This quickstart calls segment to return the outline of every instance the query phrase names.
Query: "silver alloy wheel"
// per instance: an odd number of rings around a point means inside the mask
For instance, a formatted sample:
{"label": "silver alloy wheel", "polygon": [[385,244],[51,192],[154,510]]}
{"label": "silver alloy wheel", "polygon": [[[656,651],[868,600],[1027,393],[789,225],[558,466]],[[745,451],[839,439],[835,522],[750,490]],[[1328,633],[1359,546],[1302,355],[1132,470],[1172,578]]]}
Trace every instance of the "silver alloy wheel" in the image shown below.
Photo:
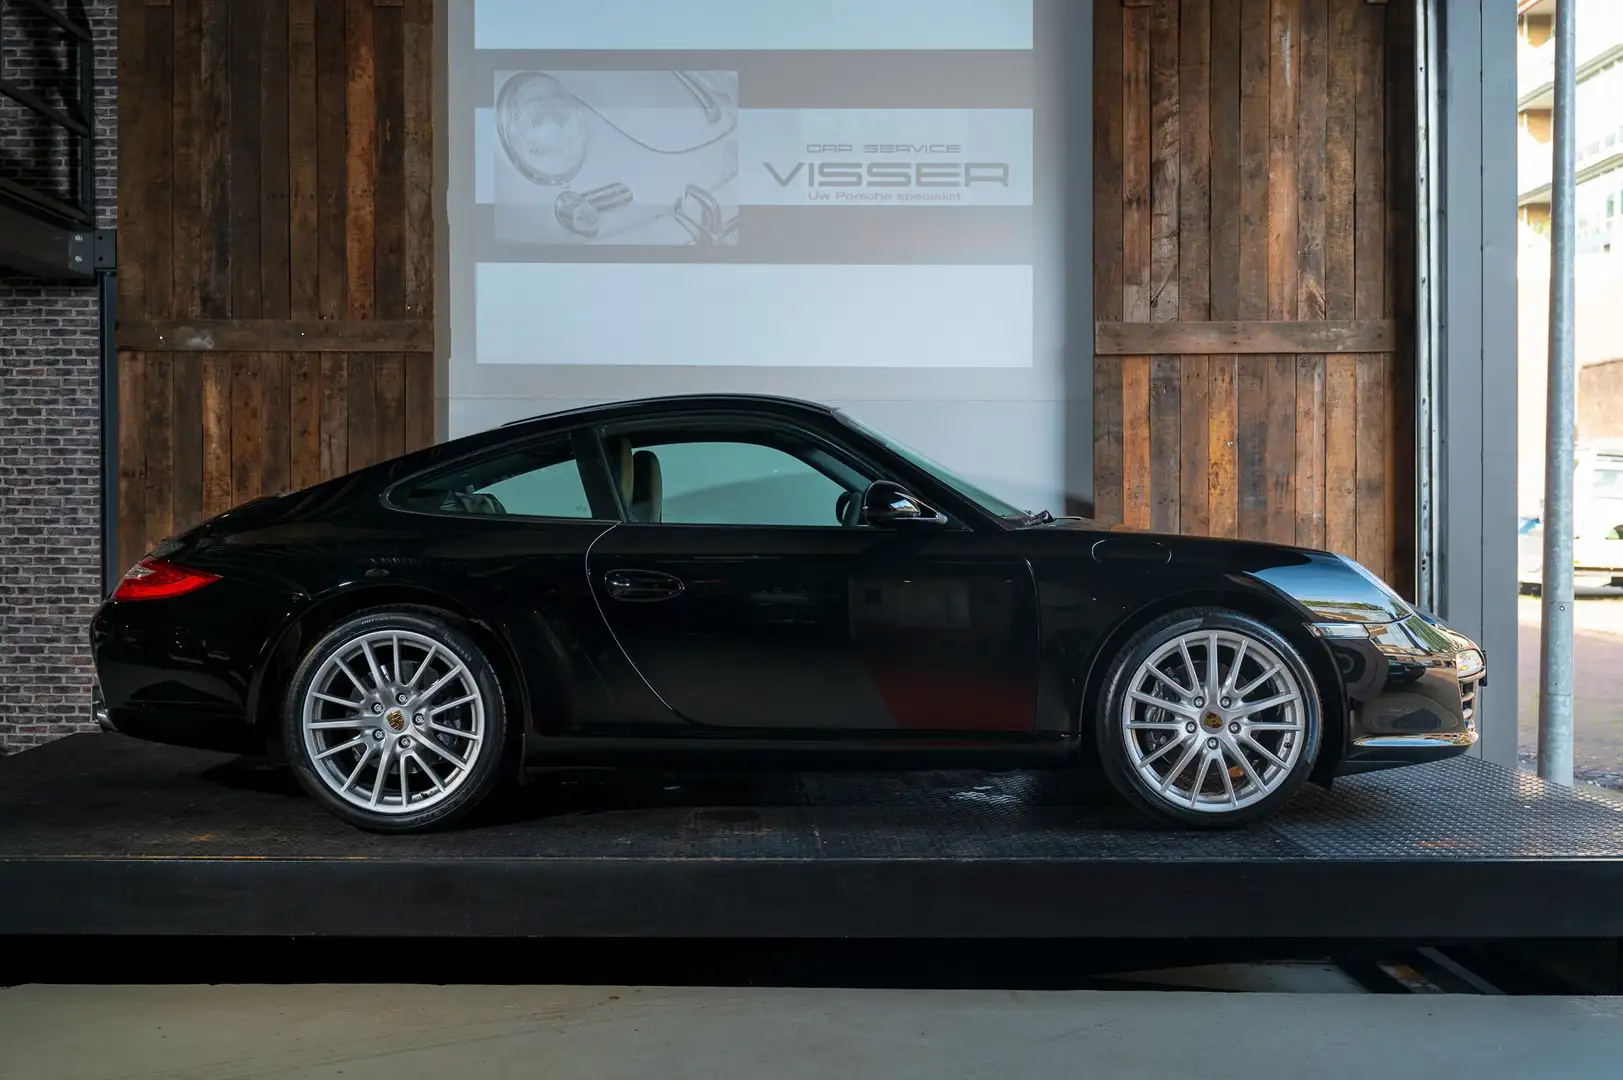
{"label": "silver alloy wheel", "polygon": [[444,801],[467,780],[486,735],[485,702],[470,668],[445,645],[419,632],[391,629],[363,633],[335,648],[318,669],[304,698],[301,723],[304,745],[315,773],[333,793],[361,809],[390,815],[417,812]]}
{"label": "silver alloy wheel", "polygon": [[1214,813],[1234,812],[1254,804],[1281,788],[1301,758],[1308,735],[1303,687],[1283,657],[1266,643],[1237,630],[1200,630],[1184,633],[1164,643],[1139,665],[1129,681],[1119,721],[1131,768],[1151,794],[1180,809]]}

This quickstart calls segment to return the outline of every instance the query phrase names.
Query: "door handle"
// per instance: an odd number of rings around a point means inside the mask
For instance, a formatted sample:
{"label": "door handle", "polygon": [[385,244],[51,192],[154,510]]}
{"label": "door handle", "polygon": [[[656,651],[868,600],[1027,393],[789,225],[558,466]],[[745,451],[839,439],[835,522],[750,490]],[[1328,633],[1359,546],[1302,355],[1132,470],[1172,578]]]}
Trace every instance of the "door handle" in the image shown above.
{"label": "door handle", "polygon": [[685,585],[681,580],[671,575],[655,571],[635,570],[615,570],[604,574],[604,583],[611,598],[627,602],[650,602],[674,598],[684,591]]}

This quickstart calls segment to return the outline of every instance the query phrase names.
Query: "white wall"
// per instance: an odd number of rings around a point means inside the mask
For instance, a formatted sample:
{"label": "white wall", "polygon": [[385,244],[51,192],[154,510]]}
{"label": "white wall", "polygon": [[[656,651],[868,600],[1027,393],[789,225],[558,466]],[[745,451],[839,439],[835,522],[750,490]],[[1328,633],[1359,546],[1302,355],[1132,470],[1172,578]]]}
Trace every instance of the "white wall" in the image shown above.
{"label": "white wall", "polygon": [[[1090,497],[1090,462],[1076,460],[1091,422],[1091,370],[1067,371],[1068,336],[1091,353],[1090,243],[1084,238],[1069,281],[1065,247],[1075,243],[1076,214],[1091,220],[1089,149],[1066,145],[1067,108],[1088,112],[1087,71],[1064,63],[1092,53],[1087,5],[1041,0],[818,0],[788,6],[733,0],[686,0],[677,19],[639,0],[446,0],[446,242],[441,332],[445,436],[453,437],[539,413],[628,397],[718,391],[782,394],[840,406],[1022,507],[1061,509],[1066,493]],[[906,168],[906,189],[825,187],[807,180],[831,161]],[[729,244],[697,244],[673,212],[697,183],[732,227]],[[542,117],[509,153],[493,117],[515,72],[545,72],[549,79],[527,79],[526,115]],[[595,219],[559,211],[595,191],[606,203]],[[686,81],[668,69],[703,67]]]}

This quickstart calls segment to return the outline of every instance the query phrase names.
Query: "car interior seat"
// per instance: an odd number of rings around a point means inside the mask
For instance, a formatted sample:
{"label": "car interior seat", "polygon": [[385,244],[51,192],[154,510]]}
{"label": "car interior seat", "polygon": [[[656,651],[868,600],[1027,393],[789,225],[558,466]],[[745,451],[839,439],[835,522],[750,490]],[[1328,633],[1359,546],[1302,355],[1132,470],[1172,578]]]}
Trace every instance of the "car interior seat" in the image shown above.
{"label": "car interior seat", "polygon": [[621,500],[626,509],[629,521],[641,523],[656,523],[662,521],[662,473],[658,457],[651,450],[634,450],[630,438],[616,438],[607,449]]}
{"label": "car interior seat", "polygon": [[633,454],[632,491],[628,509],[632,520],[644,523],[657,523],[662,521],[662,472],[658,457],[651,450],[639,450]]}

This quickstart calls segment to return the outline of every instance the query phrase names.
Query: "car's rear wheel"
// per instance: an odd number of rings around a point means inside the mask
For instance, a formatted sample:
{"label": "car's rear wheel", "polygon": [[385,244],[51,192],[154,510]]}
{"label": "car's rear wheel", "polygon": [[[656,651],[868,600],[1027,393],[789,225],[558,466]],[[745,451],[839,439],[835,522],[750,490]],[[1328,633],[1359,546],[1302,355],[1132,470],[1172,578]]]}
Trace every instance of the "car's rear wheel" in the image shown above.
{"label": "car's rear wheel", "polygon": [[1237,612],[1207,609],[1169,614],[1146,627],[1129,642],[1112,665],[1095,723],[1101,765],[1112,786],[1130,803],[1159,821],[1204,828],[1236,827],[1270,815],[1294,796],[1310,774],[1321,742],[1321,701],[1310,669],[1290,642],[1265,624]]}
{"label": "car's rear wheel", "polygon": [[370,831],[396,833],[423,831],[463,819],[485,801],[497,786],[506,738],[504,699],[493,667],[477,643],[447,618],[413,609],[391,609],[362,613],[329,630],[310,648],[294,677],[284,712],[284,738],[291,764],[305,791],[340,818]]}

